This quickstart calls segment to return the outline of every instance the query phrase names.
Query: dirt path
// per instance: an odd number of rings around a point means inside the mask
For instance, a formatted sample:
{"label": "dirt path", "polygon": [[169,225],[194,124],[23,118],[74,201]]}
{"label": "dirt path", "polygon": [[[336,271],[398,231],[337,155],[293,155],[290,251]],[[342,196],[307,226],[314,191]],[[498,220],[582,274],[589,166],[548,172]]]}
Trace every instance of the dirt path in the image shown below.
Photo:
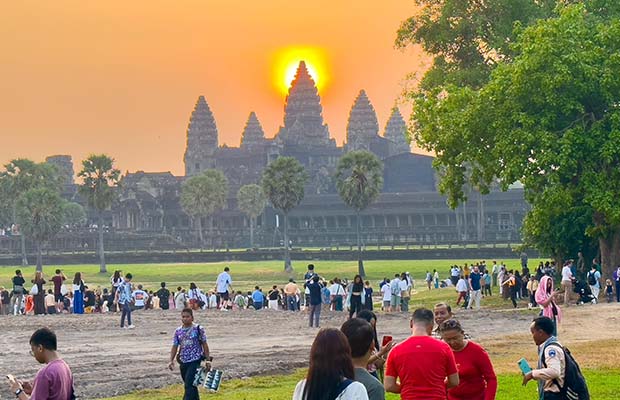
{"label": "dirt path", "polygon": [[[58,316],[0,317],[0,372],[4,375],[10,373],[20,378],[33,378],[40,366],[29,354],[28,340],[32,332],[39,327],[47,326],[56,331],[59,337],[59,350],[74,372],[78,395],[84,399],[108,397],[146,388],[156,388],[181,382],[177,371],[171,372],[166,368],[173,330],[181,323],[178,311],[156,311],[134,312],[135,331],[118,329],[119,316],[114,314],[100,315],[64,315]],[[214,365],[224,370],[228,379],[257,375],[286,373],[306,365],[310,346],[317,330],[307,327],[306,314],[264,310],[235,312],[207,311],[197,313],[196,322],[206,327],[210,347],[215,358]],[[529,325],[535,312],[506,310],[458,312],[458,316],[467,331],[478,341],[491,343],[502,337],[527,334]],[[588,340],[611,339],[620,328],[620,306],[602,304],[597,306],[572,307],[565,313],[567,322],[562,326],[561,335],[568,341],[583,340],[586,326]],[[409,336],[409,316],[402,314],[379,314],[378,335],[391,334],[397,341]],[[322,326],[338,327],[346,320],[344,313],[325,312],[321,317]],[[6,398],[12,398],[5,385],[0,385],[0,394]]]}

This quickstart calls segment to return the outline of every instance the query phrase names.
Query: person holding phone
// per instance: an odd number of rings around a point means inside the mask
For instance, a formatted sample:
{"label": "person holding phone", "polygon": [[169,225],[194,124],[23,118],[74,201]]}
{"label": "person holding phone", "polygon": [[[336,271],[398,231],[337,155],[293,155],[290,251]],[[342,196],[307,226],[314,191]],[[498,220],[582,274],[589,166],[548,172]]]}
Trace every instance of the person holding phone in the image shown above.
{"label": "person holding phone", "polygon": [[386,360],[388,354],[395,344],[391,336],[383,336],[381,345],[380,347],[376,329],[377,317],[375,313],[367,310],[362,310],[356,317],[368,321],[373,329],[374,334],[374,338],[373,342],[374,350],[369,358],[367,368],[370,374],[379,379],[381,375],[377,372],[381,372]]}
{"label": "person holding phone", "polygon": [[61,400],[69,400],[74,397],[73,380],[72,372],[69,367],[60,357],[57,351],[57,338],[54,332],[47,328],[41,328],[34,332],[30,339],[30,354],[40,363],[45,365],[37,374],[32,383],[19,380],[11,375],[7,375],[10,389],[19,400],[36,399]]}

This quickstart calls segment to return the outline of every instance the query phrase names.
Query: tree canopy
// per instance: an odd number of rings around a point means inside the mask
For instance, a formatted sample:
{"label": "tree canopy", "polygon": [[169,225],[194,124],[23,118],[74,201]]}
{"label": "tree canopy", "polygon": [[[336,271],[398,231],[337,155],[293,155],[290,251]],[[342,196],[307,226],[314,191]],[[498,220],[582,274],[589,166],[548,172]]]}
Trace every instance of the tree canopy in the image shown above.
{"label": "tree canopy", "polygon": [[263,174],[262,185],[264,192],[273,206],[286,214],[300,203],[304,196],[304,186],[308,177],[302,165],[295,158],[289,157],[280,157],[268,165]]}

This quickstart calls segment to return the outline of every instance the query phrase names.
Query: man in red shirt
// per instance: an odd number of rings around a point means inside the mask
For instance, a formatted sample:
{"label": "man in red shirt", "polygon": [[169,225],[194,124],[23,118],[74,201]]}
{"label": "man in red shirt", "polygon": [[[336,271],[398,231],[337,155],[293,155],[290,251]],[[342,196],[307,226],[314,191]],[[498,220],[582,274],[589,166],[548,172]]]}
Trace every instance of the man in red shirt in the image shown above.
{"label": "man in red shirt", "polygon": [[434,322],[434,316],[431,310],[420,308],[414,311],[411,323],[412,336],[392,349],[388,357],[384,381],[384,387],[387,392],[400,393],[402,400],[447,400],[447,389],[458,386],[459,380],[455,359],[451,349],[448,345],[430,336]]}

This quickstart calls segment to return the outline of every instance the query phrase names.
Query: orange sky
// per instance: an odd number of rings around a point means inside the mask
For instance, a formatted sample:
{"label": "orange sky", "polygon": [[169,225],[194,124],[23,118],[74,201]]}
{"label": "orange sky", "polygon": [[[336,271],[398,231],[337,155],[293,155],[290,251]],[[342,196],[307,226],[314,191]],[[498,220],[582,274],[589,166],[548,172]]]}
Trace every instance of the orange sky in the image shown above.
{"label": "orange sky", "polygon": [[[250,111],[255,111],[268,137],[272,137],[283,122],[284,97],[273,78],[274,58],[281,49],[297,46],[320,48],[325,56],[329,82],[321,93],[324,115],[332,136],[341,144],[344,138],[349,110],[360,89],[365,89],[377,112],[382,133],[391,107],[402,91],[407,73],[423,70],[429,61],[413,48],[404,52],[394,49],[393,42],[400,22],[415,12],[414,0],[325,0],[303,1],[277,0],[164,0],[100,1],[66,0],[44,1],[25,0],[4,3],[0,15],[0,156],[2,165],[15,157],[28,157],[39,161],[52,154],[71,154],[78,170],[79,161],[92,152],[103,152],[112,156],[121,170],[169,171],[182,175],[186,127],[197,96],[204,95],[215,116],[221,142],[238,147],[243,127]],[[410,105],[401,105],[402,114],[409,115]]]}

